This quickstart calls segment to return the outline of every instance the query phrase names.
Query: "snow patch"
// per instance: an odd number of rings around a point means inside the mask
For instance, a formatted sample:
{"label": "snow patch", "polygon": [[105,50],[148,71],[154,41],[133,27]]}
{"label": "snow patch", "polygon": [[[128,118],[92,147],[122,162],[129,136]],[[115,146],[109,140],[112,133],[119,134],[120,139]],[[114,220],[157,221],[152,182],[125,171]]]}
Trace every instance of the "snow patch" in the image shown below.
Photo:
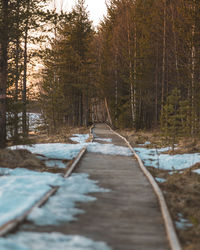
{"label": "snow patch", "polygon": [[174,155],[164,154],[162,153],[169,150],[169,148],[154,149],[140,148],[134,148],[135,152],[140,156],[143,161],[145,166],[149,166],[166,170],[179,170],[188,168],[193,165],[199,162],[200,162],[200,155],[199,153],[191,154],[180,154]]}
{"label": "snow patch", "polygon": [[111,249],[106,243],[102,242],[95,242],[88,238],[76,235],[66,235],[59,233],[54,232],[52,233],[47,233],[25,232],[19,232],[19,233],[12,235],[7,236],[9,237],[4,238],[0,238],[0,249],[3,250],[36,250],[40,249],[45,250],[53,250],[57,249],[64,250],[111,250]]}
{"label": "snow patch", "polygon": [[29,121],[29,131],[36,131],[37,127],[43,123],[42,115],[39,113],[27,113],[27,114]]}
{"label": "snow patch", "polygon": [[112,155],[118,155],[127,156],[131,156],[133,155],[131,151],[128,147],[118,146],[117,146],[113,144],[105,144],[97,143],[93,142],[95,143],[90,143],[87,148],[88,152],[97,153]]}
{"label": "snow patch", "polygon": [[162,178],[155,177],[155,179],[157,182],[162,183],[166,182],[166,179]]}
{"label": "snow patch", "polygon": [[65,160],[65,159],[68,160],[72,159],[77,156],[80,151],[83,147],[83,145],[81,144],[73,144],[55,143],[50,143],[46,144],[36,144],[29,146],[31,145],[19,145],[10,147],[10,149],[14,150],[17,149],[26,149],[35,154],[39,154],[43,155],[48,158],[58,159]]}
{"label": "snow patch", "polygon": [[95,138],[95,140],[100,141],[111,143],[112,142],[112,138]]}
{"label": "snow patch", "polygon": [[57,174],[45,173],[36,172],[25,169],[12,169],[0,168],[0,172],[5,172],[3,173],[7,175],[1,177],[0,180],[1,193],[0,198],[0,226],[17,217],[21,215],[29,209],[47,193],[51,189],[50,185],[53,186],[58,186],[62,185],[64,180],[61,176]]}
{"label": "snow patch", "polygon": [[187,230],[188,227],[192,227],[194,225],[192,224],[186,219],[185,219],[181,213],[179,213],[178,216],[178,221],[175,221],[176,228],[183,230]]}
{"label": "snow patch", "polygon": [[75,142],[80,143],[85,143],[89,138],[89,134],[73,134],[74,137],[71,137],[70,139]]}
{"label": "snow patch", "polygon": [[81,210],[76,208],[75,207],[75,203],[80,202],[89,202],[94,201],[97,199],[86,194],[92,193],[103,192],[108,192],[108,190],[98,187],[97,182],[89,179],[89,175],[85,174],[73,174],[68,178],[67,178],[63,184],[54,196],[52,196],[44,206],[40,208],[35,208],[27,218],[32,221],[38,225],[52,225],[59,224],[65,221],[70,221],[75,220],[75,215],[80,214],[85,212]]}
{"label": "snow patch", "polygon": [[200,169],[196,169],[196,170],[191,171],[198,174],[200,174]]}
{"label": "snow patch", "polygon": [[54,168],[59,168],[63,169],[66,168],[66,163],[63,163],[62,160],[45,160],[45,164],[47,167]]}

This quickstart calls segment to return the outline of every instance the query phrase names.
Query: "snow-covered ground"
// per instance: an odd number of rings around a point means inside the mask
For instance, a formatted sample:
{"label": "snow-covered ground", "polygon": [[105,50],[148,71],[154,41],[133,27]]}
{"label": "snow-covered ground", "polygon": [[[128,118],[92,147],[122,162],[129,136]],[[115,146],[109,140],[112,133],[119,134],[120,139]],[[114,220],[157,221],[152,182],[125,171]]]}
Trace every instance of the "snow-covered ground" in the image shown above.
{"label": "snow-covered ground", "polygon": [[47,173],[43,173],[32,171],[25,169],[12,169],[0,168],[1,177],[0,180],[0,226],[13,219],[21,215],[29,209],[47,193],[51,189],[50,185],[53,186],[59,186],[63,184],[64,180],[60,175],[56,174]]}
{"label": "snow-covered ground", "polygon": [[107,246],[104,242],[96,242],[89,239],[88,238],[76,235],[66,235],[59,233],[53,232],[55,233],[48,233],[26,232],[20,232],[13,235],[9,235],[8,237],[4,238],[0,238],[0,249],[3,250],[39,250],[37,249],[46,250],[53,250],[57,249],[64,250],[111,250],[111,248]]}
{"label": "snow-covered ground", "polygon": [[[31,132],[35,132],[37,130],[38,126],[44,123],[42,116],[40,113],[27,113],[27,120],[29,127],[29,131]],[[7,126],[7,137],[8,139],[13,136],[14,131],[14,127],[9,124]],[[18,113],[18,119],[19,133],[22,133],[22,113]],[[7,113],[7,120],[9,121],[15,119],[15,115],[12,113]]]}
{"label": "snow-covered ground", "polygon": [[62,223],[68,221],[76,220],[75,215],[80,214],[85,212],[76,208],[75,205],[78,202],[91,202],[97,199],[87,194],[102,192],[106,192],[110,191],[99,187],[95,181],[89,179],[89,176],[86,174],[74,174],[66,179],[62,186],[59,189],[56,194],[50,198],[48,202],[43,207],[39,208],[35,208],[27,218],[38,225],[54,225]]}
{"label": "snow-covered ground", "polygon": [[99,141],[111,143],[112,142],[112,138],[98,138],[98,137],[94,139],[97,141]]}
{"label": "snow-covered ground", "polygon": [[34,144],[30,146],[28,145],[19,145],[11,147],[9,148],[12,149],[26,149],[35,154],[39,154],[43,155],[47,158],[64,160],[68,160],[72,159],[77,156],[80,151],[83,147],[85,145],[81,144],[74,144],[54,143],[49,143],[47,144]]}
{"label": "snow-covered ground", "polygon": [[151,149],[142,147],[140,148],[133,148],[140,157],[144,163],[145,166],[149,166],[153,167],[170,171],[175,170],[179,170],[188,168],[193,165],[199,162],[200,162],[200,155],[199,153],[189,154],[182,154],[170,155],[163,152],[165,152],[169,150],[169,148],[153,149]]}
{"label": "snow-covered ground", "polygon": [[89,134],[74,134],[73,137],[69,138],[73,141],[79,143],[85,143],[89,138]]}
{"label": "snow-covered ground", "polygon": [[[41,160],[46,160],[47,166],[53,167],[57,164],[59,168],[63,168],[65,167],[62,162],[48,161],[48,159],[65,160],[70,160],[77,156],[80,151],[83,147],[87,147],[88,152],[99,153],[103,154],[116,155],[129,156],[133,155],[131,151],[128,147],[118,146],[115,145],[110,143],[108,144],[104,144],[96,142],[87,142],[85,141],[89,138],[89,134],[85,134],[81,135],[77,134],[70,138],[70,139],[78,143],[76,144],[53,143],[43,144],[24,145],[20,145],[9,147],[13,150],[18,149],[26,149],[35,154],[39,154],[38,158],[43,159]],[[105,138],[104,141],[108,142],[111,140]]]}
{"label": "snow-covered ground", "polygon": [[27,113],[29,124],[29,131],[34,131],[38,128],[37,127],[43,123],[42,115],[39,113]]}
{"label": "snow-covered ground", "polygon": [[55,196],[52,196],[47,204],[41,208],[37,208],[29,215],[29,219],[40,225],[47,225],[59,223],[66,221],[74,220],[76,214],[84,212],[75,208],[75,202],[84,202],[93,201],[96,199],[86,194],[97,192],[105,192],[109,191],[99,187],[95,181],[90,180],[88,174],[74,174],[65,180],[61,175],[43,172],[43,173],[32,171],[25,169],[11,169],[1,168],[0,171],[2,175],[0,179],[0,184],[1,188],[0,195],[0,226],[21,215],[30,208],[38,201],[50,190],[52,186],[61,186]]}
{"label": "snow-covered ground", "polygon": [[97,153],[112,155],[116,155],[129,156],[133,155],[131,151],[128,147],[118,146],[117,146],[113,144],[103,144],[96,142],[88,144],[87,150],[90,152]]}

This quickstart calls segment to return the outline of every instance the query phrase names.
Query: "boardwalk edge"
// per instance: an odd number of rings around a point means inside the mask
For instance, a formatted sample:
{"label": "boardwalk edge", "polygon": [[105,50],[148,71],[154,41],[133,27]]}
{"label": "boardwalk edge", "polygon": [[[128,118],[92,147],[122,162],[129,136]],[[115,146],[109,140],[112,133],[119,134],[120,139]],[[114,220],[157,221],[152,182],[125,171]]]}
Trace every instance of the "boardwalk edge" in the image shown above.
{"label": "boardwalk edge", "polygon": [[108,125],[107,125],[111,131],[117,135],[124,140],[138,161],[140,167],[143,172],[149,181],[152,186],[155,193],[158,199],[161,209],[162,215],[164,220],[165,228],[166,230],[169,243],[172,250],[180,250],[182,249],[172,221],[166,202],[162,192],[160,188],[149,171],[145,167],[141,159],[133,149],[129,141],[124,137],[115,131]]}

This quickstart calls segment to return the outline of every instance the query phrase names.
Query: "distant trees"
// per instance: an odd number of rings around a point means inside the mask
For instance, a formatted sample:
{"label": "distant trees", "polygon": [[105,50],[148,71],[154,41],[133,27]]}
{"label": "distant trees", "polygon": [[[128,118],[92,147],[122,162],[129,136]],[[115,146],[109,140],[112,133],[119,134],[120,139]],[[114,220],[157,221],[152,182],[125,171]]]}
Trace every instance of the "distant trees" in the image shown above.
{"label": "distant trees", "polygon": [[[108,14],[101,23],[96,33],[92,28],[86,8],[84,0],[79,0],[71,12],[58,14],[49,11],[45,12],[43,7],[48,1],[30,0],[0,0],[0,141],[1,147],[5,145],[6,137],[6,110],[8,111],[7,122],[12,123],[11,135],[16,141],[22,130],[24,138],[27,134],[27,122],[26,117],[28,65],[32,55],[30,44],[37,43],[44,39],[49,41],[45,49],[37,54],[42,58],[44,66],[41,76],[40,86],[40,101],[42,105],[44,116],[51,132],[61,125],[80,126],[88,124],[97,109],[102,111],[104,102],[110,118],[116,127],[130,127],[136,129],[146,129],[160,126],[171,139],[178,132],[195,137],[200,134],[200,51],[199,47],[200,35],[200,2],[196,0],[111,0],[107,1]],[[34,31],[45,30],[45,26],[49,31],[49,37],[38,37]],[[22,114],[22,128],[20,128],[19,117],[20,111]],[[174,105],[177,97],[178,104]]]}
{"label": "distant trees", "polygon": [[[39,39],[35,31],[39,29],[43,26],[45,20],[48,20],[49,12],[44,12],[43,7],[47,1],[31,0],[1,0],[0,3],[0,77],[0,113],[1,111],[0,120],[0,144],[5,147],[6,135],[6,122],[9,127],[9,133],[14,140],[18,140],[20,131],[22,130],[19,120],[20,120],[19,113],[22,112],[23,136],[27,136],[27,128],[26,111],[27,95],[26,91],[27,87],[27,66],[30,60],[31,53],[28,45],[32,44]],[[7,116],[5,115],[7,110]],[[7,96],[7,102],[6,99],[6,94]]]}
{"label": "distant trees", "polygon": [[[125,127],[132,127],[136,129],[151,128],[160,125],[162,127],[171,122],[170,113],[166,109],[169,105],[169,97],[177,90],[180,95],[179,105],[182,110],[191,110],[186,112],[179,125],[180,130],[187,128],[187,134],[197,136],[200,131],[199,127],[200,123],[199,83],[200,75],[199,61],[200,55],[199,45],[200,37],[199,29],[200,21],[200,2],[195,0],[173,0],[169,1],[163,0],[138,0],[134,1],[128,0],[110,0],[108,3],[108,15],[101,24],[98,34],[99,47],[98,56],[99,88],[103,89],[103,95],[107,97],[111,112],[112,119],[116,126]],[[170,120],[166,124],[166,119]]]}
{"label": "distant trees", "polygon": [[51,40],[50,48],[46,49],[45,53],[44,62],[45,67],[43,71],[43,80],[41,83],[41,94],[40,98],[46,119],[50,130],[54,130],[63,124],[66,124],[74,126],[82,126],[88,124],[90,111],[90,103],[92,96],[92,82],[94,78],[93,71],[93,61],[90,50],[94,34],[88,16],[83,0],[79,0],[77,4],[72,11],[63,17],[64,19],[57,23],[57,33],[55,38]]}

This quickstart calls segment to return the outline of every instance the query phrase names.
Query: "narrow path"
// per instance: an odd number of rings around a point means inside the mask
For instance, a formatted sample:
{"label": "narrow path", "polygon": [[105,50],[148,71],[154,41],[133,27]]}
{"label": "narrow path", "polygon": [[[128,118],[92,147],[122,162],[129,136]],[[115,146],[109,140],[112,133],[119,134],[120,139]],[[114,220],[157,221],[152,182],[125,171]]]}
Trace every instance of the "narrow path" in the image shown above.
{"label": "narrow path", "polygon": [[[141,171],[136,160],[132,157],[122,156],[115,156],[97,153],[87,152],[80,162],[76,171],[78,173],[88,173],[91,179],[98,181],[101,187],[109,189],[111,192],[92,194],[98,199],[94,202],[90,203],[81,203],[76,206],[86,212],[77,216],[77,220],[69,223],[64,223],[58,226],[36,226],[31,223],[27,223],[19,229],[21,230],[43,232],[60,232],[68,235],[81,235],[89,238],[95,241],[103,241],[109,245],[113,250],[161,250],[170,249],[166,235],[163,221],[157,199],[153,191],[151,186],[144,175]],[[126,146],[123,140],[116,135],[103,124],[97,124],[93,130],[95,141],[101,142],[97,138],[112,138],[112,143],[118,146]]]}

